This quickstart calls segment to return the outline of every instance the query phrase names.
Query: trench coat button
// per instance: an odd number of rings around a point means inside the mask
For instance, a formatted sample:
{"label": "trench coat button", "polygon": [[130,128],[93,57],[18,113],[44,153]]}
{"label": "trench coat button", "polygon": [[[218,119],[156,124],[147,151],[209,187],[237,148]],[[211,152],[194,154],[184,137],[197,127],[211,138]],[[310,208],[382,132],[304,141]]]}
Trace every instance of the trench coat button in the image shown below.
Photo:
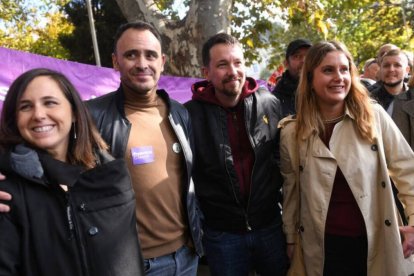
{"label": "trench coat button", "polygon": [[304,232],[304,227],[302,226],[299,227],[300,232]]}
{"label": "trench coat button", "polygon": [[299,167],[299,171],[301,171],[302,172],[303,170],[303,166],[300,165]]}
{"label": "trench coat button", "polygon": [[81,211],[85,211],[86,209],[86,204],[85,203],[81,203],[79,207]]}
{"label": "trench coat button", "polygon": [[382,180],[381,184],[384,189],[386,187],[386,183],[383,181]]}
{"label": "trench coat button", "polygon": [[90,236],[94,236],[98,234],[99,231],[97,227],[93,226],[94,227],[90,227],[88,231],[88,232]]}
{"label": "trench coat button", "polygon": [[377,151],[378,150],[378,146],[375,144],[371,146],[371,150],[373,151]]}
{"label": "trench coat button", "polygon": [[391,226],[391,224],[390,220],[386,219],[388,220],[385,220],[385,225],[387,226]]}

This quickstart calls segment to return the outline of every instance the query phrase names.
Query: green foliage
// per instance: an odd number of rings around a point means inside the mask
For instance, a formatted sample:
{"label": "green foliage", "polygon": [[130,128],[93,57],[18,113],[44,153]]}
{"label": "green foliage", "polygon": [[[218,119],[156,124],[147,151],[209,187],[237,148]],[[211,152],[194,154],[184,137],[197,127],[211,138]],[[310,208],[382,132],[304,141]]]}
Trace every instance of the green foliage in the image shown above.
{"label": "green foliage", "polygon": [[375,57],[377,51],[380,46],[386,43],[393,43],[403,49],[413,51],[414,47],[414,40],[412,27],[414,22],[413,3],[408,1],[380,1],[364,0],[358,1],[324,0],[310,1],[302,0],[297,2],[285,1],[280,8],[287,9],[289,15],[286,19],[290,23],[288,31],[289,34],[299,34],[304,22],[312,29],[307,37],[314,41],[323,39],[330,40],[334,39],[342,41],[348,47],[356,62],[361,67],[366,59]]}
{"label": "green foliage", "polygon": [[272,1],[261,1],[239,0],[234,6],[232,18],[232,34],[238,38],[245,47],[245,55],[248,66],[254,61],[261,62],[263,58],[257,50],[260,49],[266,49],[273,43],[267,38],[272,34],[280,30],[280,26],[274,24],[273,19],[279,15],[275,14],[277,5]]}
{"label": "green foliage", "polygon": [[67,21],[65,15],[55,8],[57,4],[64,4],[66,1],[38,0],[37,5],[30,5],[31,1],[8,1],[2,0],[0,8],[0,18],[3,19],[3,25],[0,31],[0,44],[4,47],[21,50],[44,55],[52,56],[58,58],[68,58],[68,52],[60,43],[58,37],[60,33],[70,33],[73,28]]}
{"label": "green foliage", "polygon": [[7,21],[15,20],[20,19],[24,12],[23,9],[21,5],[22,0],[1,0],[0,7],[0,19]]}
{"label": "green foliage", "polygon": [[[362,64],[367,59],[375,56],[377,50],[382,44],[393,43],[402,48],[413,51],[414,47],[414,0],[358,0],[233,0],[232,18],[232,34],[239,38],[245,48],[245,53],[248,64],[265,60],[269,63],[269,69],[275,68],[284,61],[287,44],[292,40],[301,37],[314,41],[335,39],[343,42],[349,49],[358,64]],[[39,0],[42,4],[34,8],[29,5],[30,0],[1,0],[0,15],[4,25],[0,28],[0,42],[2,46],[74,60],[91,64],[95,63],[85,0]],[[113,48],[113,35],[118,26],[126,21],[114,0],[92,0],[93,12],[102,65],[112,67],[111,56]],[[179,12],[172,8],[176,1],[172,0],[153,1],[169,19],[179,19]],[[192,0],[183,0],[183,3],[187,8]],[[39,23],[46,20],[46,26],[38,27]],[[51,9],[56,6],[61,10]]]}
{"label": "green foliage", "polygon": [[[357,1],[345,0],[302,0],[258,1],[238,0],[236,2],[247,8],[235,10],[233,17],[233,34],[239,38],[246,46],[246,56],[249,61],[259,61],[266,58],[270,68],[275,68],[284,61],[287,44],[292,40],[300,37],[309,39],[315,42],[322,40],[338,40],[343,42],[354,56],[356,63],[362,65],[366,59],[374,57],[378,48],[385,43],[393,43],[401,48],[413,51],[414,45],[413,27],[414,23],[414,1],[383,1],[363,0]],[[257,49],[261,47],[271,49],[266,57],[260,55]],[[273,20],[276,16],[281,20]]]}
{"label": "green foliage", "polygon": [[[85,63],[96,64],[93,49],[92,40],[86,4],[85,0],[72,0],[64,6],[64,10],[68,15],[70,21],[75,26],[75,30],[72,33],[59,36],[62,43],[70,52],[70,59]],[[126,23],[126,19],[123,16],[115,0],[92,0],[92,8],[101,62],[102,66],[108,67],[112,67],[111,53],[113,52],[113,36],[118,26],[123,23]]]}

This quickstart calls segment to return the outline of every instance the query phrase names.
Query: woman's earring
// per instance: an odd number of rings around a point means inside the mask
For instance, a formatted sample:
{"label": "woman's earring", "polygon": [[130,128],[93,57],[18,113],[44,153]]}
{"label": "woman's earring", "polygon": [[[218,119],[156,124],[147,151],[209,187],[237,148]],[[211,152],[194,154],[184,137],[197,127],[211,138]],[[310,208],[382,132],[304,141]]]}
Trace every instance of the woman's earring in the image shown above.
{"label": "woman's earring", "polygon": [[74,121],[73,124],[73,137],[76,141],[77,137],[76,130],[76,125]]}

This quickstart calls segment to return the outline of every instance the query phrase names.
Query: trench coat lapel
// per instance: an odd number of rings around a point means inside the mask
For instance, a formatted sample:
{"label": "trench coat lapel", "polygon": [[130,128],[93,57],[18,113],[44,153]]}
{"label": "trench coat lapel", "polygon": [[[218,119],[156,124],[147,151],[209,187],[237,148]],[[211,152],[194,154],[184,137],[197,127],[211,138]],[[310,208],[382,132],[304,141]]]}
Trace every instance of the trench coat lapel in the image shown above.
{"label": "trench coat lapel", "polygon": [[315,136],[313,139],[313,144],[314,146],[312,148],[312,156],[318,158],[323,158],[336,159],[328,148],[319,137]]}

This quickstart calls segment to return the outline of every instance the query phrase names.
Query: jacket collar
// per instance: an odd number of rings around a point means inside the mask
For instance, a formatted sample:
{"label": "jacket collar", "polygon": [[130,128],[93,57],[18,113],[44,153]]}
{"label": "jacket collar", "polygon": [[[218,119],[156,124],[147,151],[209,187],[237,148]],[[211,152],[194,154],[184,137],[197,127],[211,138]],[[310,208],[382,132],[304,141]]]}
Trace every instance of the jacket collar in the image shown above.
{"label": "jacket collar", "polygon": [[[192,94],[192,100],[196,100],[213,104],[220,106],[222,105],[218,100],[215,94],[215,89],[211,82],[206,80],[205,80],[194,83],[192,87],[193,96]],[[246,98],[257,91],[259,87],[258,83],[254,79],[250,77],[246,77],[245,83],[242,89],[241,96],[240,94],[239,105]]]}
{"label": "jacket collar", "polygon": [[402,102],[403,100],[402,106],[402,110],[408,114],[412,117],[414,117],[414,88],[411,88],[411,89],[397,96]]}
{"label": "jacket collar", "polygon": [[39,153],[39,159],[42,164],[45,174],[48,183],[64,184],[72,188],[79,178],[81,174],[84,169],[82,167],[69,164],[55,159],[47,153]]}
{"label": "jacket collar", "polygon": [[350,119],[355,120],[355,115],[351,113],[351,112],[347,104],[345,106],[345,117],[349,117]]}
{"label": "jacket collar", "polygon": [[[61,161],[55,159],[47,153],[43,151],[31,149],[32,153],[38,156],[39,165],[43,171],[43,175],[40,176],[36,174],[24,173],[19,172],[14,169],[12,163],[11,158],[11,150],[0,156],[0,169],[5,173],[14,173],[25,179],[37,184],[48,186],[63,184],[72,187],[77,181],[83,170],[83,167],[71,165]],[[31,162],[34,160],[27,160],[27,162]]]}
{"label": "jacket collar", "polygon": [[[347,104],[345,104],[344,120],[346,120],[346,118],[348,118],[352,120],[355,120],[355,116],[350,110]],[[303,134],[302,139],[304,140],[308,139],[311,135],[315,135],[316,137],[316,131],[315,129],[311,129],[309,130],[308,130]]]}
{"label": "jacket collar", "polygon": [[414,89],[408,89],[408,87],[405,91],[395,96],[395,98],[396,98],[400,100],[405,101],[414,100]]}

